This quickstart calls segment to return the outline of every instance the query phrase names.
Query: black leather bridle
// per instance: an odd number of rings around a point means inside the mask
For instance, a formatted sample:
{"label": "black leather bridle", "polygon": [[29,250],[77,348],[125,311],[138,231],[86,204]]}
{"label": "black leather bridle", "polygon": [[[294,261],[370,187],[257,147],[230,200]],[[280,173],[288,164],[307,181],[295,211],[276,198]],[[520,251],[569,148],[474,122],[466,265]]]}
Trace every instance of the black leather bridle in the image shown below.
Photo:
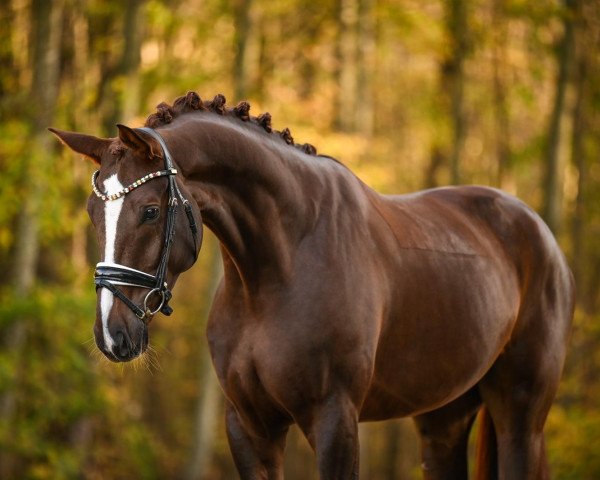
{"label": "black leather bridle", "polygon": [[[168,180],[168,209],[164,242],[159,264],[155,276],[120,264],[101,262],[97,264],[94,276],[96,289],[106,288],[132,310],[135,315],[143,321],[155,314],[159,311],[166,315],[171,315],[172,309],[167,303],[173,297],[165,279],[172,245],[174,238],[178,206],[181,201],[188,220],[194,243],[194,262],[198,253],[198,230],[189,201],[183,196],[175,180],[177,172],[173,165],[172,158],[164,140],[159,133],[152,129],[144,127],[137,129],[151,136],[160,144],[164,159],[165,169],[142,177],[120,191],[110,195],[101,192],[96,185],[96,181],[99,171],[96,171],[92,177],[92,186],[95,194],[104,201],[113,201],[125,195],[149,180],[165,176]],[[149,290],[144,299],[142,305],[135,304],[116,285],[144,288]],[[152,311],[148,306],[148,301],[154,295],[160,295],[160,305]]]}

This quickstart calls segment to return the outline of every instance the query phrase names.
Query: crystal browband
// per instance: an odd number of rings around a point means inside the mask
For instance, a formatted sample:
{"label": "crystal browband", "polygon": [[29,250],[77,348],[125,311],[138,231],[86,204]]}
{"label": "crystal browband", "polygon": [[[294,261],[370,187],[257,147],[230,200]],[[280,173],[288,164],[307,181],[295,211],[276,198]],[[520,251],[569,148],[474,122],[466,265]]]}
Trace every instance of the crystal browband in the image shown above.
{"label": "crystal browband", "polygon": [[109,195],[99,190],[96,183],[99,172],[99,170],[95,171],[92,176],[92,187],[95,195],[104,201],[112,201],[121,197],[150,180],[154,178],[171,175],[176,175],[178,171],[174,168],[171,168],[147,174],[126,187],[125,187],[119,191]]}

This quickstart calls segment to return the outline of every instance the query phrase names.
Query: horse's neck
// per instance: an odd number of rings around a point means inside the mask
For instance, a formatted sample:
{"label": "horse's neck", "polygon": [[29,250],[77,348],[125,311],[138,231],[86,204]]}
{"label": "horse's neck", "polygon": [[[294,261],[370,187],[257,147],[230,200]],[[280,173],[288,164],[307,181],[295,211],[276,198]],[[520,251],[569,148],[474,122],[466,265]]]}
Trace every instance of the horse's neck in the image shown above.
{"label": "horse's neck", "polygon": [[226,277],[250,290],[270,282],[275,284],[289,280],[293,266],[293,256],[298,244],[315,219],[316,212],[309,207],[319,201],[319,191],[314,188],[315,172],[308,168],[292,168],[294,161],[286,157],[299,155],[292,147],[278,144],[278,140],[256,132],[245,132],[234,124],[232,128],[223,122],[219,124],[206,123],[196,126],[194,133],[186,136],[185,145],[179,141],[178,149],[196,153],[191,156],[183,152],[176,156],[181,159],[178,163],[185,175],[186,183],[201,210],[203,221],[215,234],[222,244],[225,263]]}

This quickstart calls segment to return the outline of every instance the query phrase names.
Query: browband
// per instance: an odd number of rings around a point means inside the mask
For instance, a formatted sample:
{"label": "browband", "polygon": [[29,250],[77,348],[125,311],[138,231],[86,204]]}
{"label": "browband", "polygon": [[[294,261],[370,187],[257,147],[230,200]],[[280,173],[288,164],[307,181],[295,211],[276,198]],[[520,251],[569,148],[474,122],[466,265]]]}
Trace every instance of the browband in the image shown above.
{"label": "browband", "polygon": [[125,195],[134,189],[140,186],[149,180],[154,178],[158,178],[162,176],[173,175],[177,175],[177,170],[173,168],[169,169],[150,173],[142,177],[123,189],[110,195],[103,192],[98,188],[96,182],[99,170],[95,171],[92,176],[92,188],[97,197],[101,198],[104,201],[113,201]]}

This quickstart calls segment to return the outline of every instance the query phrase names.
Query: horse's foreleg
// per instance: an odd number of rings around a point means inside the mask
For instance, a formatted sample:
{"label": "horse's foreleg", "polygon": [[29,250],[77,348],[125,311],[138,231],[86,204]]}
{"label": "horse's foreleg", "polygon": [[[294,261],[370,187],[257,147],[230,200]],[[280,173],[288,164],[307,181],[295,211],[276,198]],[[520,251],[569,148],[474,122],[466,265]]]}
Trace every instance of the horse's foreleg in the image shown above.
{"label": "horse's foreleg", "polygon": [[481,404],[480,396],[476,390],[471,390],[452,402],[439,409],[418,416],[414,419],[421,438],[422,464],[425,480],[462,480],[468,478],[467,448],[470,429]]}
{"label": "horse's foreleg", "polygon": [[231,405],[227,403],[226,412],[226,422],[227,436],[231,452],[241,480],[283,480],[283,454],[285,446],[287,426],[267,438],[259,438],[248,433],[240,421],[237,413]]}
{"label": "horse's foreleg", "polygon": [[320,405],[312,409],[307,420],[298,423],[306,435],[309,442],[316,453],[320,480],[341,480],[358,479],[359,464],[358,451],[358,415],[356,406],[344,395],[333,395]]}

